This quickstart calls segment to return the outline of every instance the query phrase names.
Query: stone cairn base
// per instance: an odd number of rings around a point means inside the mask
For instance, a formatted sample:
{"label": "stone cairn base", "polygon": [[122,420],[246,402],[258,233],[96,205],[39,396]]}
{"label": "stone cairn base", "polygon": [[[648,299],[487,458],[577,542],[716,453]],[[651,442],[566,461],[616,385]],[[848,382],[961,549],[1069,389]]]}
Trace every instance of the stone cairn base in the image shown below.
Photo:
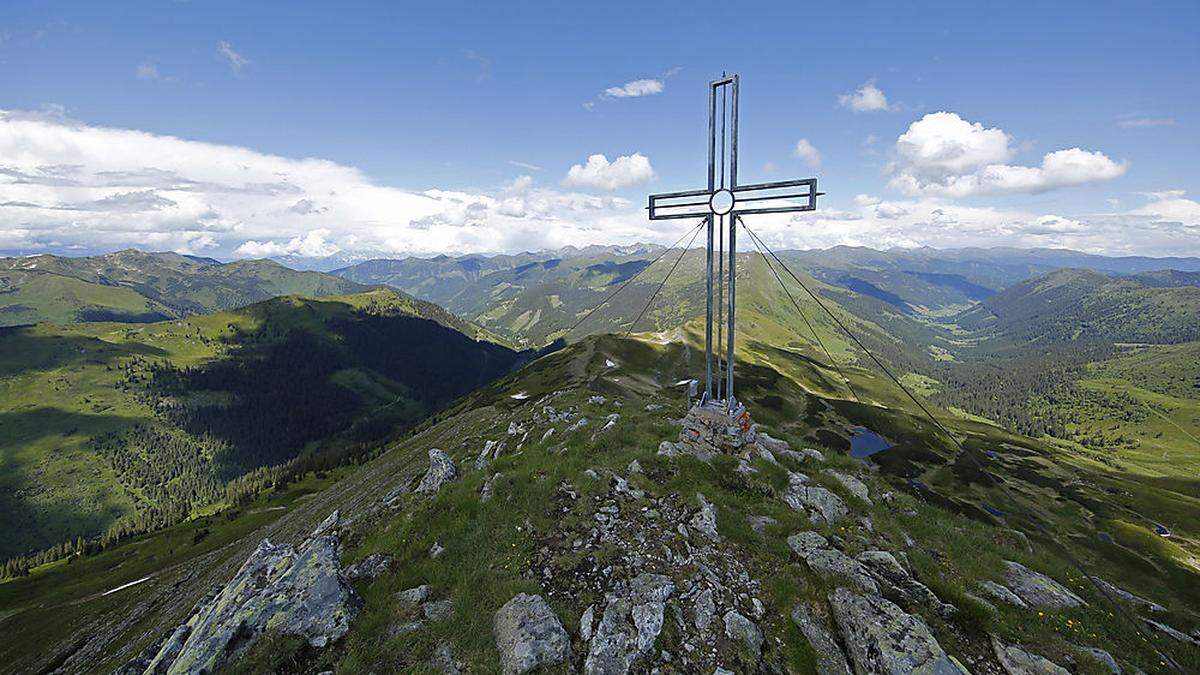
{"label": "stone cairn base", "polygon": [[683,418],[678,443],[678,450],[706,460],[715,454],[726,454],[748,458],[754,452],[758,434],[756,426],[750,422],[749,414],[742,408],[731,414],[720,401],[694,405]]}

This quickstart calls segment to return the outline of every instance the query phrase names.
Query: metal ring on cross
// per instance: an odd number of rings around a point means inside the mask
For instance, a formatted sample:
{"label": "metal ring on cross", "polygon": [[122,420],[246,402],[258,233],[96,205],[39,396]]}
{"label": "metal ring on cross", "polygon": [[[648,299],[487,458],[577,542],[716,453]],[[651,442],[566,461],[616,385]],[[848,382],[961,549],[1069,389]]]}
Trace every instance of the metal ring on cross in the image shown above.
{"label": "metal ring on cross", "polygon": [[711,195],[709,203],[710,209],[715,215],[725,215],[730,213],[733,209],[735,203],[735,199],[733,194],[730,190],[722,188]]}

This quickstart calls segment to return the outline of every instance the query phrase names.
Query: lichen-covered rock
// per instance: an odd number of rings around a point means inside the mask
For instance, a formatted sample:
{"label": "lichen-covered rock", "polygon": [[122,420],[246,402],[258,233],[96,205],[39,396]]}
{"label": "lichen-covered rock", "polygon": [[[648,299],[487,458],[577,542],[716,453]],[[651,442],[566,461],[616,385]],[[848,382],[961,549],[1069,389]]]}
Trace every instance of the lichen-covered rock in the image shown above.
{"label": "lichen-covered rock", "polygon": [[393,557],[383,553],[372,553],[361,560],[347,567],[344,573],[345,577],[350,580],[365,579],[374,579],[388,572],[394,563]]}
{"label": "lichen-covered rock", "polygon": [[880,596],[858,594],[845,588],[838,588],[829,597],[830,607],[856,672],[889,675],[915,674],[924,675],[960,675],[964,672],[945,653],[926,624],[919,618],[905,612],[893,603]]}
{"label": "lichen-covered rock", "polygon": [[493,631],[504,675],[516,675],[544,667],[549,667],[562,663],[567,659],[570,649],[570,638],[557,617],[542,596],[522,593],[515,596],[494,615]]}
{"label": "lichen-covered rock", "polygon": [[993,650],[1001,666],[1008,675],[1070,675],[1069,671],[1041,656],[1026,651],[1015,645],[1006,644],[996,637],[992,636]]}
{"label": "lichen-covered rock", "polygon": [[876,594],[880,592],[879,586],[866,567],[858,561],[851,558],[841,551],[830,547],[828,541],[817,532],[800,532],[789,537],[787,541],[791,549],[805,561],[811,571],[825,580],[838,580],[848,582],[862,592]]}
{"label": "lichen-covered rock", "polygon": [[823,525],[834,524],[848,515],[849,511],[844,502],[835,494],[824,487],[809,485],[808,477],[801,473],[789,472],[789,486],[782,499],[795,511],[804,512],[815,525]]}
{"label": "lichen-covered rock", "polygon": [[881,550],[868,550],[859,554],[855,559],[864,565],[874,578],[880,582],[886,595],[909,608],[924,607],[931,609],[943,617],[950,617],[956,610],[952,605],[942,602],[933,591],[912,576],[896,559],[890,552]]}
{"label": "lichen-covered rock", "polygon": [[1102,649],[1094,647],[1078,647],[1079,651],[1088,659],[1095,662],[1106,669],[1113,675],[1119,675],[1123,672],[1116,660],[1110,653]]}
{"label": "lichen-covered rock", "polygon": [[1009,588],[1029,606],[1046,609],[1064,609],[1085,606],[1087,603],[1068,589],[1046,575],[1036,572],[1014,561],[1004,561],[1006,569],[1005,575]]}
{"label": "lichen-covered rock", "polygon": [[844,486],[849,492],[868,504],[872,504],[869,494],[869,488],[859,479],[847,473],[831,469],[825,472]]}
{"label": "lichen-covered rock", "polygon": [[760,658],[764,638],[762,632],[751,620],[734,610],[730,610],[723,617],[726,636],[739,646],[740,651],[754,660]]}
{"label": "lichen-covered rock", "polygon": [[454,480],[457,476],[457,471],[453,462],[449,456],[440,449],[433,448],[428,451],[430,466],[417,488],[417,492],[431,496],[437,494],[445,483]]}
{"label": "lichen-covered rock", "polygon": [[697,493],[696,496],[700,506],[699,511],[689,520],[689,526],[694,530],[698,531],[713,541],[720,541],[720,536],[717,529],[717,510],[715,505],[708,501],[702,493]]}
{"label": "lichen-covered rock", "polygon": [[336,514],[328,519],[298,548],[263,540],[231,580],[165,642],[147,669],[146,673],[190,673],[211,672],[239,657],[267,630],[302,638],[312,647],[321,648],[341,638],[349,629],[350,622],[357,613],[357,599],[339,570]]}
{"label": "lichen-covered rock", "polygon": [[1137,595],[1114,585],[1099,577],[1094,576],[1090,578],[1110,594],[1124,601],[1154,613],[1160,613],[1168,611],[1165,607],[1153,601]]}
{"label": "lichen-covered rock", "polygon": [[1008,587],[990,580],[986,580],[981,582],[980,586],[985,593],[994,599],[1021,608],[1028,608],[1028,605]]}
{"label": "lichen-covered rock", "polygon": [[431,594],[431,587],[427,585],[422,585],[396,593],[395,597],[398,604],[403,607],[415,607],[427,601]]}
{"label": "lichen-covered rock", "polygon": [[650,652],[663,626],[665,602],[674,593],[675,587],[670,578],[660,574],[644,573],[605,597],[607,603],[600,620],[593,632],[583,670],[588,675],[610,675],[627,673],[637,658]]}
{"label": "lichen-covered rock", "polygon": [[851,675],[851,670],[845,656],[835,641],[825,620],[818,615],[816,605],[808,603],[800,603],[792,610],[791,619],[806,637],[816,656],[818,672],[829,675]]}

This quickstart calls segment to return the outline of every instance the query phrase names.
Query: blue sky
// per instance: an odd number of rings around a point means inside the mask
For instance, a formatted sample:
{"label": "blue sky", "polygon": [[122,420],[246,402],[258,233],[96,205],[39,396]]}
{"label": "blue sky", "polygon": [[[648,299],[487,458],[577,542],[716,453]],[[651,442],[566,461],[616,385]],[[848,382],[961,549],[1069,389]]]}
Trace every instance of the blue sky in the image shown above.
{"label": "blue sky", "polygon": [[[1199,119],[1200,5],[1193,3],[877,4],[846,8],[809,5],[702,3],[661,4],[247,3],[190,1],[121,3],[14,2],[0,18],[0,150],[0,250],[84,252],[137,244],[218,256],[493,251],[604,241],[675,240],[675,229],[645,222],[641,209],[647,192],[699,187],[704,177],[705,84],[726,69],[742,76],[742,179],[819,176],[828,195],[818,215],[767,220],[761,228],[780,245],[1050,245],[1113,253],[1200,254]],[[614,96],[604,91],[650,80],[641,96]],[[820,157],[796,152],[802,138]],[[587,172],[588,157],[599,154],[606,160]],[[582,178],[564,182],[574,164]]]}

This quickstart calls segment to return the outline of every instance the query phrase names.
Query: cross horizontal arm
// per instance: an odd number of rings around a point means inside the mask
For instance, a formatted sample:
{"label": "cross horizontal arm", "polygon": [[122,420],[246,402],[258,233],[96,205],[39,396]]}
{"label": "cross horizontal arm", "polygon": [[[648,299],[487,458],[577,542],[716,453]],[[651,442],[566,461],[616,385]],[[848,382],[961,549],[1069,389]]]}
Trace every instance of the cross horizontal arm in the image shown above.
{"label": "cross horizontal arm", "polygon": [[[731,210],[739,214],[801,212],[815,210],[817,197],[825,194],[817,191],[817,178],[809,178],[735,186],[727,190],[692,190],[653,194],[649,196],[647,208],[650,220],[662,220],[703,217],[713,214],[723,215]],[[713,196],[722,191],[731,197],[732,209],[714,210]]]}

